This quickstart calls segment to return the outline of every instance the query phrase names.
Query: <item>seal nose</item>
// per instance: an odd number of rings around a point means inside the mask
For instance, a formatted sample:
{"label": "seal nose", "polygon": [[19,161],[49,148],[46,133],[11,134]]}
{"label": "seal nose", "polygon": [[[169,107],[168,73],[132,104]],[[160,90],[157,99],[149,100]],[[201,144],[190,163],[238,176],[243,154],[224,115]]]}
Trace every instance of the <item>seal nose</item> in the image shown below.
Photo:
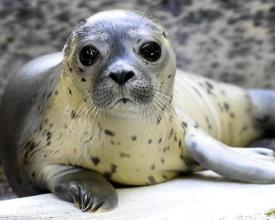
{"label": "seal nose", "polygon": [[135,73],[132,71],[123,71],[119,72],[111,72],[109,76],[111,79],[120,85],[123,85],[133,77],[135,76]]}

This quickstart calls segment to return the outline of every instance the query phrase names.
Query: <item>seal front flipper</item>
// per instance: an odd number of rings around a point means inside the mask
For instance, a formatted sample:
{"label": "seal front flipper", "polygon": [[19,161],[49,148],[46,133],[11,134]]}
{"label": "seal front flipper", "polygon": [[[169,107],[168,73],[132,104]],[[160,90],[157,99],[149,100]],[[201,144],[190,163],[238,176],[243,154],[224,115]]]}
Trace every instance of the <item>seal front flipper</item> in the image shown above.
{"label": "seal front flipper", "polygon": [[100,211],[107,211],[112,209],[116,207],[118,202],[117,194],[115,190],[109,182],[101,175],[93,171],[64,165],[49,165],[43,169],[43,173],[45,177],[45,184],[48,189],[58,197],[66,201],[74,203],[83,211],[89,211],[93,212]]}
{"label": "seal front flipper", "polygon": [[275,183],[275,164],[274,160],[270,160],[270,156],[274,156],[268,153],[266,156],[260,151],[250,151],[253,149],[241,149],[233,148],[222,143],[206,134],[202,131],[198,132],[198,130],[195,132],[190,132],[186,135],[185,140],[186,148],[188,155],[198,162],[204,167],[213,171],[228,179],[235,180],[243,182],[258,183]]}

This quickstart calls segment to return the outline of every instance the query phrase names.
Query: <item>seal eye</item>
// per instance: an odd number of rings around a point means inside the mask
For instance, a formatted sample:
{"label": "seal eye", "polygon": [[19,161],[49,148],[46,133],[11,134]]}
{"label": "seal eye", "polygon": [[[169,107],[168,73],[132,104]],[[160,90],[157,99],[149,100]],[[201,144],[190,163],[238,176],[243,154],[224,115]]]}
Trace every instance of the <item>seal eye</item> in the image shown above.
{"label": "seal eye", "polygon": [[140,54],[147,60],[151,62],[157,61],[161,56],[161,48],[159,44],[155,42],[151,41],[151,42],[144,43],[140,48]]}
{"label": "seal eye", "polygon": [[94,46],[90,45],[86,45],[88,46],[84,46],[81,50],[79,54],[79,58],[81,63],[85,66],[89,66],[93,65],[96,61],[99,55],[99,52]]}

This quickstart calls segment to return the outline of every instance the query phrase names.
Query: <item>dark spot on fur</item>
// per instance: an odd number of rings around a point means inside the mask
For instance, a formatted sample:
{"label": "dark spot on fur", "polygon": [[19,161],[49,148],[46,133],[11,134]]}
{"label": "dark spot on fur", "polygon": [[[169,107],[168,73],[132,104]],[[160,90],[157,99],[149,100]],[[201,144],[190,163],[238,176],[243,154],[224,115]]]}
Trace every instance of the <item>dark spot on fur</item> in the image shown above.
{"label": "dark spot on fur", "polygon": [[83,18],[79,21],[79,25],[81,26],[84,25],[87,21],[87,19]]}
{"label": "dark spot on fur", "polygon": [[157,125],[159,125],[161,121],[161,117],[158,117],[157,120]]}
{"label": "dark spot on fur", "polygon": [[72,72],[73,70],[69,63],[70,62],[67,62],[67,66],[69,70],[69,72]]}
{"label": "dark spot on fur", "polygon": [[225,102],[224,105],[223,105],[225,110],[228,111],[230,107],[230,105],[229,104]]}
{"label": "dark spot on fur", "polygon": [[86,82],[86,80],[83,76],[81,79],[82,82]]}
{"label": "dark spot on fur", "polygon": [[183,129],[187,129],[187,123],[186,122],[182,122],[182,124],[181,124]]}
{"label": "dark spot on fur", "polygon": [[117,169],[117,165],[113,164],[111,164],[111,173],[115,173]]}
{"label": "dark spot on fur", "polygon": [[154,163],[151,167],[151,170],[154,170],[155,169],[155,165]]}
{"label": "dark spot on fur", "polygon": [[158,143],[161,143],[162,142],[162,138],[159,138]]}
{"label": "dark spot on fur", "polygon": [[170,148],[171,147],[167,146],[163,148],[163,152],[166,152],[170,150]]}
{"label": "dark spot on fur", "polygon": [[200,91],[195,87],[192,87],[193,90],[201,97],[202,97],[202,95]]}
{"label": "dark spot on fur", "polygon": [[166,180],[168,179],[168,177],[164,175],[162,175],[162,178]]}
{"label": "dark spot on fur", "polygon": [[148,142],[148,144],[151,144],[152,143],[152,139],[149,139]]}
{"label": "dark spot on fur", "polygon": [[129,158],[130,156],[131,155],[123,152],[120,152],[120,157],[122,158],[126,158],[124,157]]}
{"label": "dark spot on fur", "polygon": [[172,128],[169,133],[168,138],[169,140],[172,136],[174,131],[173,128]]}
{"label": "dark spot on fur", "polygon": [[213,84],[208,81],[205,81],[206,86],[211,90],[214,88]]}
{"label": "dark spot on fur", "polygon": [[47,100],[48,99],[51,97],[52,93],[53,92],[49,92],[47,96]]}
{"label": "dark spot on fur", "polygon": [[233,113],[231,113],[230,116],[231,118],[235,118],[235,114]]}
{"label": "dark spot on fur", "polygon": [[182,143],[181,138],[180,140],[179,138],[178,145],[181,149]]}
{"label": "dark spot on fur", "polygon": [[132,136],[131,138],[134,142],[137,138],[137,136]]}
{"label": "dark spot on fur", "polygon": [[47,141],[49,141],[51,139],[52,135],[52,134],[49,130],[46,135],[47,137]]}
{"label": "dark spot on fur", "polygon": [[200,125],[196,122],[193,127],[196,128],[200,127],[198,126]]}
{"label": "dark spot on fur", "polygon": [[164,38],[167,38],[166,33],[164,31],[163,34]]}
{"label": "dark spot on fur", "polygon": [[210,91],[212,90],[208,88],[207,90],[206,90],[209,95],[213,95],[212,91]]}
{"label": "dark spot on fur", "polygon": [[72,95],[72,91],[69,87],[68,90],[68,91],[70,95]]}
{"label": "dark spot on fur", "polygon": [[161,158],[161,163],[164,164],[165,162],[164,158]]}
{"label": "dark spot on fur", "polygon": [[166,77],[169,79],[173,76],[170,74]]}
{"label": "dark spot on fur", "polygon": [[173,118],[173,116],[171,115],[169,115],[169,121],[172,122]]}
{"label": "dark spot on fur", "polygon": [[104,131],[106,135],[112,136],[116,135],[110,130],[107,129]]}
{"label": "dark spot on fur", "polygon": [[249,128],[247,126],[243,126],[242,129],[243,133],[244,132]]}
{"label": "dark spot on fur", "polygon": [[111,180],[112,176],[112,173],[110,172],[107,172],[103,173],[103,175],[107,180]]}
{"label": "dark spot on fur", "polygon": [[96,166],[100,163],[100,159],[97,157],[91,157],[91,159],[95,166]]}
{"label": "dark spot on fur", "polygon": [[153,176],[149,176],[148,179],[151,185],[152,184],[156,184],[157,183]]}
{"label": "dark spot on fur", "polygon": [[76,118],[76,113],[73,109],[71,113],[71,117],[72,119]]}
{"label": "dark spot on fur", "polygon": [[45,91],[42,95],[42,96],[43,101],[46,97],[46,93]]}

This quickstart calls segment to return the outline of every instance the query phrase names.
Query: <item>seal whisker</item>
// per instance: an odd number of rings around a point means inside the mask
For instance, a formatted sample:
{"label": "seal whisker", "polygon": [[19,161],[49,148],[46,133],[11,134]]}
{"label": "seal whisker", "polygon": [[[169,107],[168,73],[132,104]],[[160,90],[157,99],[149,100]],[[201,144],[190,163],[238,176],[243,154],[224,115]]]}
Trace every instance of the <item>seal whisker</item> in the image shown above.
{"label": "seal whisker", "polygon": [[[165,123],[167,126],[168,122],[166,115],[164,110],[163,112],[162,109],[160,106],[162,104],[160,104],[158,99],[156,99],[154,103],[156,104],[156,106],[159,110],[163,117],[162,117],[164,121],[165,119]],[[166,134],[165,129],[166,131],[166,126],[162,126],[163,132],[163,139],[166,139]]]}

